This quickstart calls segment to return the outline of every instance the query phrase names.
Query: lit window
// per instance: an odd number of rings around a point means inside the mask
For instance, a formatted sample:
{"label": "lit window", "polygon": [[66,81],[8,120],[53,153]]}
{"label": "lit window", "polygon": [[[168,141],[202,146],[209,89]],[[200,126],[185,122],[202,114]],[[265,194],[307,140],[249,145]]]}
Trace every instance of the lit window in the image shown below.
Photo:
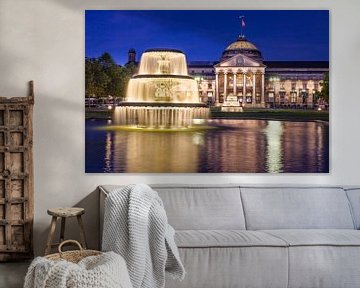
{"label": "lit window", "polygon": [[285,101],[285,93],[286,92],[282,91],[280,92],[279,93],[280,97],[280,101],[283,105]]}
{"label": "lit window", "polygon": [[274,93],[272,92],[271,91],[268,95],[268,101],[270,102],[274,102]]}

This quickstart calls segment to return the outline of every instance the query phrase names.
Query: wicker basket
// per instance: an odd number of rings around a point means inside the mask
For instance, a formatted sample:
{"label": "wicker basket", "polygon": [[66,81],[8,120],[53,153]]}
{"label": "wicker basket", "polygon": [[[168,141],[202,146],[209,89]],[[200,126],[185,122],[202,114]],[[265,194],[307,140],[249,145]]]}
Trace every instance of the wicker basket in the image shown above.
{"label": "wicker basket", "polygon": [[[102,254],[100,251],[83,249],[81,245],[78,241],[74,240],[66,240],[61,243],[58,248],[59,253],[56,253],[45,256],[47,259],[56,261],[57,260],[65,260],[70,262],[77,263],[86,257],[90,256],[94,256]],[[63,245],[68,244],[70,243],[75,244],[79,247],[79,250],[67,251],[63,252],[62,249]]]}

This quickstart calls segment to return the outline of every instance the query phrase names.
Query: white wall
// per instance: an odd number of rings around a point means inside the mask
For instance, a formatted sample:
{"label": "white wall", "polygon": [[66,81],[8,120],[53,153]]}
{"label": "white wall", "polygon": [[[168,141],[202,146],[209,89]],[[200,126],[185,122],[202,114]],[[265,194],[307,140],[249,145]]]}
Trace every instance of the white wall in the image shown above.
{"label": "white wall", "polygon": [[[87,209],[86,230],[90,245],[95,248],[97,239],[96,194],[92,193],[99,184],[132,183],[138,182],[149,183],[257,183],[323,184],[328,185],[340,184],[353,185],[360,184],[360,128],[360,96],[359,92],[360,36],[360,0],[264,0],[260,1],[236,0],[220,1],[216,0],[198,1],[186,0],[178,1],[142,0],[128,2],[117,0],[94,1],[90,0],[0,0],[0,96],[25,96],[27,91],[27,81],[33,79],[35,83],[34,144],[35,172],[35,245],[36,253],[42,253],[50,219],[46,212],[47,207],[82,205]],[[331,165],[329,174],[321,175],[290,174],[286,175],[254,174],[120,174],[107,175],[84,173],[84,9],[274,9],[331,9],[331,27]]]}

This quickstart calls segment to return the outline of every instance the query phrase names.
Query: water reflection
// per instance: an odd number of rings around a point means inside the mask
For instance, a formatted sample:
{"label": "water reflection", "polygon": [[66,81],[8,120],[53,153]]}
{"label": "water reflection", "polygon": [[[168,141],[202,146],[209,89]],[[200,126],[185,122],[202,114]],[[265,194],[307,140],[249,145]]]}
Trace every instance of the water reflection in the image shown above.
{"label": "water reflection", "polygon": [[310,168],[310,172],[328,172],[329,160],[329,154],[328,125],[316,122],[284,122],[284,133],[282,141],[284,157],[284,170],[301,173],[305,170]]}
{"label": "water reflection", "polygon": [[268,124],[264,131],[266,138],[267,143],[266,162],[267,171],[271,173],[276,173],[283,172],[283,154],[281,142],[283,133],[283,123],[280,121],[268,121]]}
{"label": "water reflection", "polygon": [[[194,135],[191,133],[176,133],[128,132],[126,133],[115,133],[113,136],[114,145],[112,146],[113,162],[113,170],[124,172],[153,172],[158,173],[171,171],[172,172],[185,172],[183,171],[193,172],[197,172],[198,154],[198,145],[194,145],[193,141]],[[123,159],[123,161],[119,161],[116,159]]]}
{"label": "water reflection", "polygon": [[200,132],[170,132],[106,131],[93,129],[107,123],[100,120],[90,121],[86,121],[86,172],[182,172],[186,173],[199,172],[232,172],[251,173],[268,172],[272,173],[287,172],[313,173],[318,172],[329,172],[329,149],[328,124],[319,122],[299,122],[252,120],[209,120],[209,125],[218,127],[222,129],[208,130]]}
{"label": "water reflection", "polygon": [[260,120],[213,120],[211,124],[224,128],[220,130],[211,131],[204,133],[205,142],[205,146],[202,151],[202,158],[198,170],[200,172],[250,172],[254,173],[259,172],[266,172],[264,161],[264,157],[266,149],[266,139],[265,135],[262,131],[266,126],[266,121]]}

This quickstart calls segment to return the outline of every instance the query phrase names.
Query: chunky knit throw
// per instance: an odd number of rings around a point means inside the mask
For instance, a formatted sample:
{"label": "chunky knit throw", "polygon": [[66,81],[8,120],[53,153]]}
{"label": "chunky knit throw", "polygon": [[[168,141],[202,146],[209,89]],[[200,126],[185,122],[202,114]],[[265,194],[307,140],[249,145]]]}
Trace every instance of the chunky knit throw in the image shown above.
{"label": "chunky knit throw", "polygon": [[124,259],[119,255],[112,252],[108,252],[100,255],[87,257],[83,259],[77,264],[63,260],[50,260],[44,257],[38,257],[34,259],[29,268],[25,278],[24,288],[87,288],[91,287],[104,288],[132,288],[132,287]]}
{"label": "chunky knit throw", "polygon": [[132,185],[121,188],[109,194],[105,201],[105,207],[104,224],[102,246],[102,251],[113,251],[121,255],[126,261],[131,281],[134,288],[160,288],[165,287],[165,270],[175,279],[183,280],[185,273],[174,239],[174,229],[168,224],[166,213],[164,209],[162,201],[156,191],[152,190],[149,186],[142,184],[137,185]]}

